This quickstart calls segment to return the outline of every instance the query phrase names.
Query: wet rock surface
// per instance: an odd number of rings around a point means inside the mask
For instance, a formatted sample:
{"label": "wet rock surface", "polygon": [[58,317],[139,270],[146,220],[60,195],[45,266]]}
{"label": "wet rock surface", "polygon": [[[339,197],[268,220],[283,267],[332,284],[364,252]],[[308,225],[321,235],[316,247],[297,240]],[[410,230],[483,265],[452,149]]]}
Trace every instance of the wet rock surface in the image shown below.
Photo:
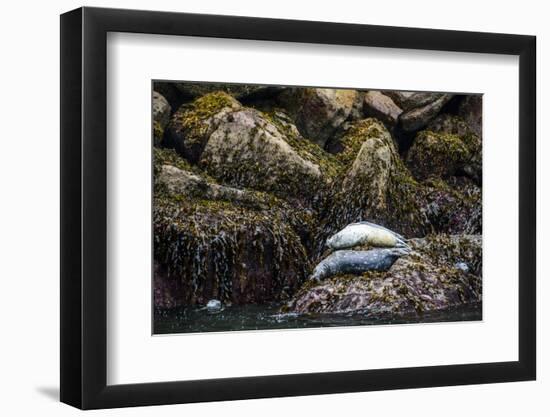
{"label": "wet rock surface", "polygon": [[[365,314],[375,315],[384,314],[398,315],[414,313],[419,314],[463,304],[479,302],[481,298],[481,236],[457,236],[439,235],[411,241],[412,253],[398,258],[387,272],[370,271],[360,275],[341,274],[320,283],[310,281],[304,285],[286,306],[283,310],[301,313],[345,313],[361,311]],[[464,265],[471,269],[474,273],[466,272]]]}
{"label": "wet rock surface", "polygon": [[[417,314],[481,300],[481,269],[482,195],[480,119],[481,104],[469,96],[453,97],[453,107],[446,106],[453,95],[441,93],[369,91],[180,83],[160,83],[153,94],[154,182],[153,224],[154,228],[154,302],[156,307],[206,306],[209,300],[218,300],[225,306],[259,303],[283,303],[287,311],[306,314],[352,312],[402,314]],[[353,268],[326,274],[320,282],[310,279],[317,265],[330,256],[325,245],[328,238],[348,225],[365,219],[402,235],[411,251],[393,256],[388,263],[380,262],[381,268]],[[405,129],[410,136],[410,147],[400,150],[395,131]],[[383,249],[372,245],[368,243],[344,250],[363,252]]]}

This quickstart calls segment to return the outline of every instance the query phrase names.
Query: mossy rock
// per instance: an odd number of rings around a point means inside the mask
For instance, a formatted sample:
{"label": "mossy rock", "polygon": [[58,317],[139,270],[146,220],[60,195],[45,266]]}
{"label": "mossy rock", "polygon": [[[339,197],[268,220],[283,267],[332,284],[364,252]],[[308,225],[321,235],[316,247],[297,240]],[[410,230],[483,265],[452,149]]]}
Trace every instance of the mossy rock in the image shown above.
{"label": "mossy rock", "polygon": [[420,180],[424,180],[430,177],[446,178],[456,174],[458,170],[471,160],[472,156],[469,148],[459,135],[444,133],[438,133],[426,130],[418,133],[411,148],[409,150],[406,159],[407,165],[416,179]]}
{"label": "mossy rock", "polygon": [[259,303],[283,300],[289,297],[305,279],[309,264],[313,231],[316,221],[311,212],[297,209],[272,195],[251,190],[233,188],[219,184],[183,159],[173,151],[162,149],[155,152],[155,172],[153,208],[155,280],[155,305],[160,308],[169,308],[184,305],[204,304],[208,299],[214,298],[233,303]]}
{"label": "mossy rock", "polygon": [[448,114],[441,114],[429,123],[426,130],[437,133],[444,134],[449,134],[458,136],[468,150],[468,155],[456,169],[457,175],[465,175],[475,182],[480,187],[482,183],[482,143],[481,138],[462,117]]}
{"label": "mossy rock", "polygon": [[305,279],[308,266],[307,253],[296,230],[292,228],[292,223],[281,209],[258,210],[242,206],[231,201],[207,200],[180,195],[172,196],[164,195],[154,199],[154,258],[156,267],[155,286],[161,293],[155,300],[160,308],[202,304],[212,298],[236,304],[269,302],[288,298]]}
{"label": "mossy rock", "polygon": [[215,92],[201,97],[189,104],[182,105],[173,115],[168,125],[165,140],[165,147],[174,148],[179,154],[191,162],[196,163],[199,159],[211,133],[217,128],[219,117],[232,111],[241,108],[241,104],[231,96],[223,92]]}
{"label": "mossy rock", "polygon": [[460,237],[440,235],[416,242],[410,255],[399,258],[387,272],[369,272],[359,275],[339,275],[319,283],[310,281],[305,283],[290,301],[284,306],[283,311],[302,313],[361,313],[378,317],[384,315],[397,316],[407,314],[421,314],[464,304],[480,302],[482,293],[481,276],[469,271],[465,271],[459,262],[473,265],[481,271],[480,261],[481,257],[481,237]]}
{"label": "mossy rock", "polygon": [[321,167],[321,158],[316,155],[303,138],[293,137],[266,115],[254,109],[242,108],[217,117],[217,127],[209,136],[197,165],[220,182],[237,187],[246,187],[262,191],[268,191],[282,198],[298,200],[304,202],[314,199],[326,185],[326,177],[322,174],[330,169],[328,162]]}
{"label": "mossy rock", "polygon": [[381,122],[371,118],[357,122],[341,140],[344,150],[336,156],[345,168],[341,188],[335,192],[329,212],[325,215],[324,238],[350,223],[366,220],[381,224],[406,236],[423,236],[430,230],[427,220],[421,210],[423,204],[420,200],[420,186],[409,173],[396,150],[391,135]]}

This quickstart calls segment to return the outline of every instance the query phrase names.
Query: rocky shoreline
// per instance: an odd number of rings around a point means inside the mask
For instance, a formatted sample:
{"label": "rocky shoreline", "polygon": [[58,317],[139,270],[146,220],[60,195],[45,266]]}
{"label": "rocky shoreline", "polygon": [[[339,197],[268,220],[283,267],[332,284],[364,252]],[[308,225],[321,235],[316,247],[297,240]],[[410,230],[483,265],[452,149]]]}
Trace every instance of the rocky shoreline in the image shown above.
{"label": "rocky shoreline", "polygon": [[[420,93],[177,83],[155,83],[153,97],[154,179],[153,225],[154,229],[154,305],[159,309],[205,305],[211,298],[232,305],[281,302],[284,311],[300,313],[378,312],[395,314],[432,311],[481,300],[482,171],[481,166],[481,97],[433,93]],[[387,271],[337,275],[321,282],[308,281],[315,265],[326,256],[325,240],[348,224],[365,220],[375,222],[403,235],[412,248],[410,255],[400,257]]]}

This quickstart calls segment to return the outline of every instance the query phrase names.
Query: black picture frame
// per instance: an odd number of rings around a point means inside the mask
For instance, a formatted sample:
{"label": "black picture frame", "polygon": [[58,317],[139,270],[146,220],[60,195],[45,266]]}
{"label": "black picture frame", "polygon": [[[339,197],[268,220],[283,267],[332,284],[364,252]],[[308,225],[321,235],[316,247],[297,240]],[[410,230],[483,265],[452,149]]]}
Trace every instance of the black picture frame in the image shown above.
{"label": "black picture frame", "polygon": [[[532,36],[287,20],[84,7],[61,15],[61,377],[61,401],[79,408],[88,409],[336,393],[534,380],[536,376],[536,160],[536,38]],[[106,247],[107,243],[106,42],[108,32],[120,32],[261,40],[411,49],[519,55],[519,294],[519,361],[505,362],[266,376],[107,386],[107,322]]]}

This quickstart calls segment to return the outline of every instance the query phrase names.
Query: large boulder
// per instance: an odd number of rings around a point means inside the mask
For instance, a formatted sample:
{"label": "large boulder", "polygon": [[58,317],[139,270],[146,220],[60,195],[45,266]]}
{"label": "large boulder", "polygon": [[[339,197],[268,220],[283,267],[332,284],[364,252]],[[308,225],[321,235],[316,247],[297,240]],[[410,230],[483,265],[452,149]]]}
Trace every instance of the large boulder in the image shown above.
{"label": "large boulder", "polygon": [[[401,128],[405,131],[410,132],[419,130],[428,124],[431,120],[437,116],[444,106],[453,96],[452,94],[434,93],[416,93],[419,94],[426,94],[426,97],[423,96],[424,100],[420,100],[414,104],[415,106],[406,111],[407,106],[403,107],[405,111],[399,116],[399,123]],[[425,103],[428,98],[433,100]],[[416,95],[411,96],[415,97]]]}
{"label": "large boulder", "polygon": [[337,190],[332,202],[332,206],[328,215],[325,230],[327,235],[333,233],[349,223],[364,220],[368,220],[385,226],[406,236],[423,236],[429,231],[427,221],[421,209],[419,186],[405,167],[396,149],[390,134],[383,124],[373,118],[363,120],[355,124],[342,139],[343,151],[336,155],[346,168],[341,187]]}
{"label": "large boulder", "polygon": [[163,297],[159,297],[157,307],[203,304],[213,298],[232,303],[260,303],[285,299],[305,280],[308,262],[306,251],[297,232],[282,212],[278,210],[255,210],[230,201],[197,199],[184,196],[165,196],[154,199],[154,257],[157,267],[155,281],[162,281]]}
{"label": "large boulder", "polygon": [[281,197],[306,201],[321,194],[335,175],[337,164],[334,157],[301,136],[291,118],[284,112],[263,113],[255,109],[242,106],[233,97],[219,92],[206,95],[187,105],[182,106],[173,116],[168,129],[166,145],[174,148],[182,156],[222,183],[238,187],[248,187],[258,190],[272,192]]}
{"label": "large boulder", "polygon": [[277,97],[281,106],[285,108],[292,116],[298,129],[303,136],[309,139],[323,148],[328,140],[336,130],[349,116],[357,100],[357,90],[339,89],[303,88],[292,88],[285,91]]}
{"label": "large boulder", "polygon": [[391,127],[397,124],[399,115],[401,114],[403,110],[395,104],[393,100],[388,96],[379,91],[367,91],[364,96],[363,111],[366,116],[376,118]]}
{"label": "large boulder", "polygon": [[397,260],[387,272],[369,272],[359,275],[340,275],[319,283],[307,281],[289,303],[284,306],[282,310],[298,313],[361,313],[378,317],[385,315],[396,316],[407,314],[416,314],[443,309],[468,303],[476,303],[481,301],[481,236],[450,236],[440,235],[411,241],[412,253]]}
{"label": "large boulder", "polygon": [[153,208],[155,307],[168,308],[186,305],[200,305],[213,298],[232,303],[259,303],[283,300],[289,297],[305,279],[309,264],[307,246],[310,240],[311,215],[303,211],[297,211],[283,201],[269,195],[245,189],[238,189],[218,184],[194,167],[187,167],[187,163],[174,153],[160,151],[155,153],[155,187]]}
{"label": "large boulder", "polygon": [[189,104],[182,105],[173,115],[167,128],[165,140],[165,147],[174,148],[180,155],[192,163],[196,163],[199,159],[211,133],[218,128],[220,118],[229,113],[242,107],[239,102],[229,95],[225,93],[218,92],[206,95]]}
{"label": "large boulder", "polygon": [[261,113],[254,109],[244,108],[220,117],[217,129],[211,133],[198,163],[201,168],[220,181],[235,186],[244,186],[259,190],[272,192],[283,197],[307,198],[317,191],[312,188],[323,184],[322,170],[311,155],[306,155],[307,151],[300,152],[289,144],[287,137],[279,128]]}

